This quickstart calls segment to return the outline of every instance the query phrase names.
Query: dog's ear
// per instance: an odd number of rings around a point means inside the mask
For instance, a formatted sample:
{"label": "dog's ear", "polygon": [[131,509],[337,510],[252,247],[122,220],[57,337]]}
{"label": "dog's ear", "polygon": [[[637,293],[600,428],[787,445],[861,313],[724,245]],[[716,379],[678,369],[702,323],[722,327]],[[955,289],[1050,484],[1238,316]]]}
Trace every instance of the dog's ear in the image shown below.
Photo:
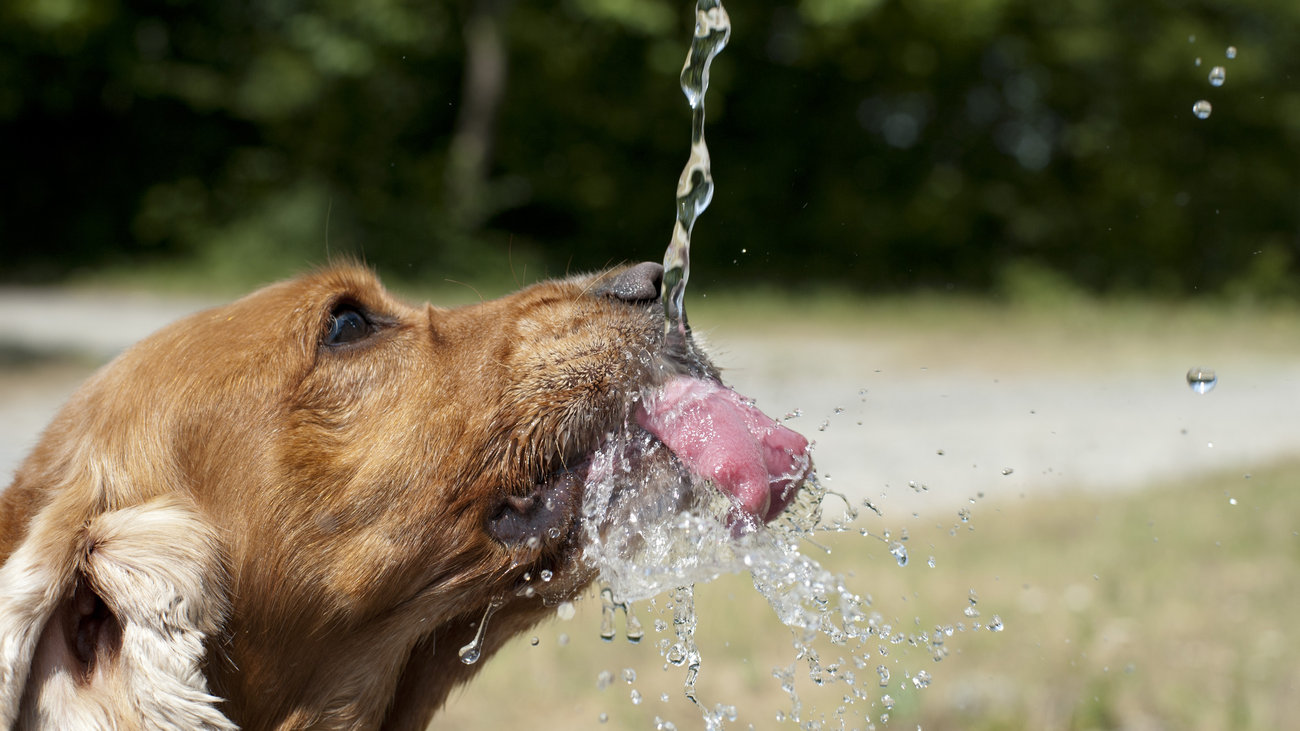
{"label": "dog's ear", "polygon": [[226,584],[218,537],[185,499],[167,495],[142,504],[101,513],[88,518],[57,497],[34,517],[26,537],[0,569],[0,728],[67,729],[146,728],[236,729],[217,708],[219,700],[209,693],[203,672],[208,641],[220,628],[227,612]]}

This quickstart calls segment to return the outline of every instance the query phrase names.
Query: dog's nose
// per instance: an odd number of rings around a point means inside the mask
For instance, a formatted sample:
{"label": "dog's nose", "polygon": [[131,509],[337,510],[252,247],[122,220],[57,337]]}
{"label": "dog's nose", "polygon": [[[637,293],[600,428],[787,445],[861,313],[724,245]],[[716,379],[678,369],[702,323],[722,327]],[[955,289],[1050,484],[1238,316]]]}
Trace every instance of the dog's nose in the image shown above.
{"label": "dog's nose", "polygon": [[657,301],[660,297],[663,273],[663,268],[660,264],[652,262],[643,262],[623,271],[598,290],[599,294],[630,303],[649,303]]}

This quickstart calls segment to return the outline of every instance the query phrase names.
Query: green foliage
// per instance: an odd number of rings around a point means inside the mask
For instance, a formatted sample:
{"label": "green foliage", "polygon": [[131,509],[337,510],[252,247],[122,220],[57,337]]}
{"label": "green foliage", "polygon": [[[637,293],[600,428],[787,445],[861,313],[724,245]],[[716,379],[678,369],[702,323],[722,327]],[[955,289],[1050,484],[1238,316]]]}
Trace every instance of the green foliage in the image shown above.
{"label": "green foliage", "polygon": [[[0,155],[6,162],[0,221],[0,279],[58,277],[76,269],[183,260],[202,266],[296,268],[345,251],[418,276],[487,277],[506,259],[530,263],[538,276],[660,256],[670,234],[673,191],[687,148],[689,117],[676,82],[693,22],[690,3],[648,0],[314,3],[92,3],[79,0],[25,0],[0,11]],[[815,280],[861,289],[998,290],[1026,260],[1088,291],[1144,291],[1173,295],[1222,291],[1237,299],[1294,297],[1299,227],[1293,171],[1300,168],[1300,59],[1292,53],[1300,6],[1279,0],[1144,5],[1115,0],[1071,4],[1013,0],[803,0],[788,4],[734,6],[732,43],[714,65],[708,130],[717,186],[714,206],[696,226],[695,281],[761,278],[791,288]],[[505,69],[499,94],[479,75],[495,57]],[[1211,88],[1205,77],[1214,64],[1227,67],[1227,84]],[[1210,119],[1195,119],[1190,106],[1201,97],[1215,104]]]}

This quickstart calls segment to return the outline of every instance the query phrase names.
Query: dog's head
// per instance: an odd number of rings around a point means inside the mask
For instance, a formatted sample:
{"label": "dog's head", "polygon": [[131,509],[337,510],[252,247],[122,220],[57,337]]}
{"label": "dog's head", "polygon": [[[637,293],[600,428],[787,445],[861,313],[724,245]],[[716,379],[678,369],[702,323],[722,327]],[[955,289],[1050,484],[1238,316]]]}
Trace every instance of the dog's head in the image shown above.
{"label": "dog's head", "polygon": [[[457,656],[491,607],[493,615],[478,654],[484,657],[590,581],[592,570],[581,562],[581,502],[593,455],[614,432],[647,429],[680,456],[679,469],[706,472],[736,498],[741,520],[762,521],[777,513],[807,466],[803,445],[752,419],[751,408],[717,386],[713,368],[681,337],[664,337],[658,265],[646,265],[540,284],[498,300],[451,310],[402,304],[362,268],[342,267],[269,287],[230,305],[197,314],[140,343],[93,377],[59,415],[0,501],[0,726],[17,719],[34,726],[133,718],[180,725],[222,727],[227,717],[249,727],[420,725],[474,669]],[[743,439],[747,432],[767,465],[755,479],[753,459],[700,455],[703,443]],[[159,674],[175,687],[156,688]]]}

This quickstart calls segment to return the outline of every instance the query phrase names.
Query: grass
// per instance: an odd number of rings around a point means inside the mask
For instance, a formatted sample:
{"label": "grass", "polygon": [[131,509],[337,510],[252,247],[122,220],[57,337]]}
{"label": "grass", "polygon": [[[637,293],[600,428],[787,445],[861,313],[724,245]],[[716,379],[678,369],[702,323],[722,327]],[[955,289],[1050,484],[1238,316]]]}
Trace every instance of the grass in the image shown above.
{"label": "grass", "polygon": [[[855,671],[869,699],[849,706],[843,718],[846,728],[951,729],[1277,729],[1300,717],[1300,633],[1294,619],[1300,596],[1300,463],[1250,474],[1222,474],[1130,495],[1084,495],[972,505],[970,521],[922,515],[892,528],[896,539],[904,526],[913,561],[899,568],[882,542],[853,533],[827,536],[823,564],[845,574],[855,591],[872,595],[873,609],[898,632],[913,635],[951,626],[943,661],[932,660],[930,647],[882,642],[869,644],[867,668]],[[650,631],[642,645],[598,640],[598,601],[586,599],[574,620],[539,627],[537,647],[522,637],[489,664],[474,684],[459,694],[433,728],[656,728],[656,716],[680,728],[704,728],[698,712],[680,697],[681,670],[666,670],[653,642],[667,635]],[[770,670],[796,664],[789,636],[743,577],[730,576],[697,591],[698,633],[705,661],[699,685],[703,701],[737,706],[737,728],[778,728],[777,713],[791,707]],[[845,686],[828,691],[809,682],[805,665],[798,664],[800,697],[818,706],[802,716],[839,729],[833,714]],[[855,524],[879,536],[888,522],[869,513]],[[922,669],[934,676],[928,688],[916,689],[907,679]],[[1006,629],[998,633],[972,629],[973,623],[987,624],[996,613]],[[876,665],[891,669],[890,688],[879,688]],[[823,665],[848,652],[830,646],[822,651]],[[617,677],[604,691],[596,686],[602,669]],[[973,591],[979,617],[965,616]],[[625,667],[637,672],[633,684],[620,679]],[[629,699],[633,687],[643,695],[639,705]]]}

